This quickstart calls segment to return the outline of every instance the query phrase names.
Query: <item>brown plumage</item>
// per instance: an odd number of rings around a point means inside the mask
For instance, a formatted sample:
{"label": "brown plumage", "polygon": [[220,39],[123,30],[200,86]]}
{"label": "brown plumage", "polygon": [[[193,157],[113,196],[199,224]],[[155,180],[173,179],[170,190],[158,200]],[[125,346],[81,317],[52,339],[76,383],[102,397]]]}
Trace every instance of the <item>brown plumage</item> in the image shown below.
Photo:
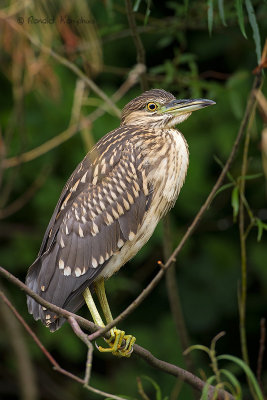
{"label": "brown plumage", "polygon": [[[63,190],[47,229],[37,259],[29,269],[26,280],[26,285],[49,302],[73,312],[77,311],[84,303],[82,292],[100,278],[108,278],[138,252],[152,234],[159,220],[174,204],[185,179],[188,165],[188,153],[186,141],[181,133],[171,127],[185,119],[195,110],[215,103],[205,99],[189,100],[176,100],[172,94],[160,89],[153,89],[134,99],[123,108],[120,127],[106,134],[85,157],[70,177]],[[28,297],[28,309],[35,319],[40,319],[53,331],[60,327],[64,320],[35,302],[32,298]]]}

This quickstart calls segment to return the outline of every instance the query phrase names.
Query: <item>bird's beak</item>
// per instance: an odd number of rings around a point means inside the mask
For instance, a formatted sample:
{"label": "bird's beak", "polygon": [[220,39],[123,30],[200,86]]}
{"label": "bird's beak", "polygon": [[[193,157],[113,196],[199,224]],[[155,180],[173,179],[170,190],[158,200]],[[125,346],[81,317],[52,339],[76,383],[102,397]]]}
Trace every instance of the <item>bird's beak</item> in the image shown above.
{"label": "bird's beak", "polygon": [[217,104],[213,101],[208,99],[184,99],[182,100],[174,100],[162,107],[161,108],[161,112],[164,113],[170,113],[175,115],[179,115],[189,113],[211,105]]}

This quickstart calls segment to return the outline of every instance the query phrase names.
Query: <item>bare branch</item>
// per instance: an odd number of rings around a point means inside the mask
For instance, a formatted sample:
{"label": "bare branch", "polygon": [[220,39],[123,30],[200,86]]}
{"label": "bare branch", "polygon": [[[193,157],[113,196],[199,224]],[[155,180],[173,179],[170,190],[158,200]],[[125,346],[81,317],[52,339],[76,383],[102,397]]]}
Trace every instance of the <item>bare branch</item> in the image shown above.
{"label": "bare branch", "polygon": [[[19,396],[20,400],[37,400],[39,397],[36,375],[34,367],[28,348],[24,332],[20,324],[7,304],[3,305],[0,309],[0,315],[2,323],[1,330],[6,331],[6,340],[5,347],[12,348],[15,354],[11,356],[16,359],[15,366],[18,379],[20,394]],[[0,287],[2,290],[1,284]]]}
{"label": "bare branch", "polygon": [[51,169],[46,167],[41,170],[41,171],[37,177],[34,181],[27,189],[24,193],[11,203],[4,208],[0,210],[0,219],[3,219],[15,213],[25,206],[31,199],[34,195],[41,187],[45,182]]}
{"label": "bare branch", "polygon": [[74,332],[88,347],[88,356],[87,361],[86,372],[84,380],[75,375],[68,371],[62,368],[44,346],[26,322],[10,302],[1,290],[0,292],[0,296],[5,303],[14,314],[24,327],[33,339],[37,345],[45,355],[53,366],[56,371],[83,385],[86,389],[99,395],[117,400],[126,400],[121,397],[115,396],[111,394],[104,392],[92,387],[88,384],[90,376],[89,372],[91,368],[91,364],[89,367],[89,362],[92,361],[92,357],[93,347],[87,338],[87,335],[83,333],[78,324],[73,317],[69,317],[69,321],[72,328]]}
{"label": "bare branch", "polygon": [[[97,109],[88,116],[81,119],[81,121],[70,125],[67,129],[51,139],[37,147],[31,150],[16,156],[5,159],[2,160],[2,167],[7,168],[14,167],[22,163],[30,161],[42,155],[65,142],[66,141],[76,134],[82,129],[91,125],[95,120],[103,115],[107,111],[102,107],[100,107]],[[129,73],[128,77],[118,90],[111,97],[114,102],[120,100],[131,87],[136,84],[139,76],[144,70],[144,66],[137,64]]]}
{"label": "bare branch", "polygon": [[262,390],[263,388],[261,377],[262,371],[263,359],[265,348],[266,331],[266,327],[265,325],[266,321],[265,318],[262,318],[260,322],[260,333],[259,350],[257,364],[257,379]]}
{"label": "bare branch", "polygon": [[[179,367],[156,358],[146,349],[140,346],[135,344],[132,352],[145,360],[149,364],[166,373],[180,378],[187,383],[198,390],[202,390],[205,386],[205,382],[191,373]],[[99,330],[100,332],[100,327],[85,319],[79,316],[54,305],[46,301],[31,290],[17,278],[2,267],[0,267],[0,274],[6,278],[33,298],[40,304],[53,311],[58,315],[69,319],[71,316],[78,324],[92,332]],[[61,368],[54,359],[50,359],[49,354],[36,336],[20,315],[19,315],[15,309],[15,314],[24,326],[47,357],[54,366],[56,370],[80,383],[85,384],[84,380]],[[224,400],[228,396],[229,400],[235,400],[228,392],[221,390],[219,393],[218,400]],[[209,394],[209,399],[211,399],[215,388],[210,385]],[[4,293],[0,291],[0,297],[8,304],[5,299]],[[99,390],[92,388],[94,392],[99,394]],[[92,334],[88,336],[89,342]],[[109,335],[105,333],[105,337],[109,337]]]}
{"label": "bare branch", "polygon": [[4,19],[13,29],[27,37],[30,42],[44,53],[49,55],[59,62],[61,64],[65,66],[72,71],[81,79],[101,98],[102,98],[114,113],[116,116],[120,117],[120,110],[104,92],[87,76],[73,63],[68,60],[51,49],[51,48],[44,45],[37,39],[31,35],[18,25],[16,21],[11,18],[5,18],[5,14],[4,16],[3,13],[0,13],[0,17]]}

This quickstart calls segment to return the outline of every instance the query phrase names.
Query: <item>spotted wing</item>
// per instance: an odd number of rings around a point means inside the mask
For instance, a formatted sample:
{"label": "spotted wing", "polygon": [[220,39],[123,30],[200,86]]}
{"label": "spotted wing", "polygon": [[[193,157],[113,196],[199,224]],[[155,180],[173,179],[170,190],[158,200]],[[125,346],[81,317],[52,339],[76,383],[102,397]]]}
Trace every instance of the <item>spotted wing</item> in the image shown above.
{"label": "spotted wing", "polygon": [[[52,217],[53,223],[48,231],[43,243],[43,252],[29,270],[26,281],[27,285],[44,298],[52,303],[71,311],[76,311],[83,303],[82,291],[92,283],[111,260],[114,255],[118,254],[126,242],[134,240],[149,205],[152,192],[148,186],[144,172],[140,172],[138,157],[134,148],[129,141],[123,148],[114,152],[112,162],[108,162],[109,167],[104,168],[105,162],[98,161],[96,165],[82,175],[75,179],[75,174],[72,178],[73,183],[62,198],[56,214]],[[32,299],[28,297],[28,307],[35,319],[40,319],[49,326],[52,331],[56,329],[65,321],[61,319],[56,320],[54,314],[45,310]]]}

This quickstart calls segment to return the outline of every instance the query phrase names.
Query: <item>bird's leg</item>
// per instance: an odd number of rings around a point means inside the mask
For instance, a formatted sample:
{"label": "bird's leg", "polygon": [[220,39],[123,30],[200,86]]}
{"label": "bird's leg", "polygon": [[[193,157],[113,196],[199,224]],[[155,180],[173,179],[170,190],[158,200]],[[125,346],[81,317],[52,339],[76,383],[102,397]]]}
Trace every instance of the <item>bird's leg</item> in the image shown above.
{"label": "bird's leg", "polygon": [[[107,351],[112,352],[113,355],[126,357],[130,357],[133,350],[133,346],[136,340],[132,335],[125,335],[125,332],[118,329],[115,327],[110,330],[111,335],[110,339],[106,340],[110,347],[106,349],[99,347],[99,351]],[[113,319],[109,305],[106,296],[104,283],[104,279],[101,279],[94,283],[95,290],[105,317],[107,324],[113,321]],[[126,343],[122,346],[121,346],[123,339]]]}
{"label": "bird's leg", "polygon": [[101,327],[104,327],[105,325],[98,311],[89,288],[86,288],[84,292],[83,291],[83,296],[91,314],[95,324]]}

